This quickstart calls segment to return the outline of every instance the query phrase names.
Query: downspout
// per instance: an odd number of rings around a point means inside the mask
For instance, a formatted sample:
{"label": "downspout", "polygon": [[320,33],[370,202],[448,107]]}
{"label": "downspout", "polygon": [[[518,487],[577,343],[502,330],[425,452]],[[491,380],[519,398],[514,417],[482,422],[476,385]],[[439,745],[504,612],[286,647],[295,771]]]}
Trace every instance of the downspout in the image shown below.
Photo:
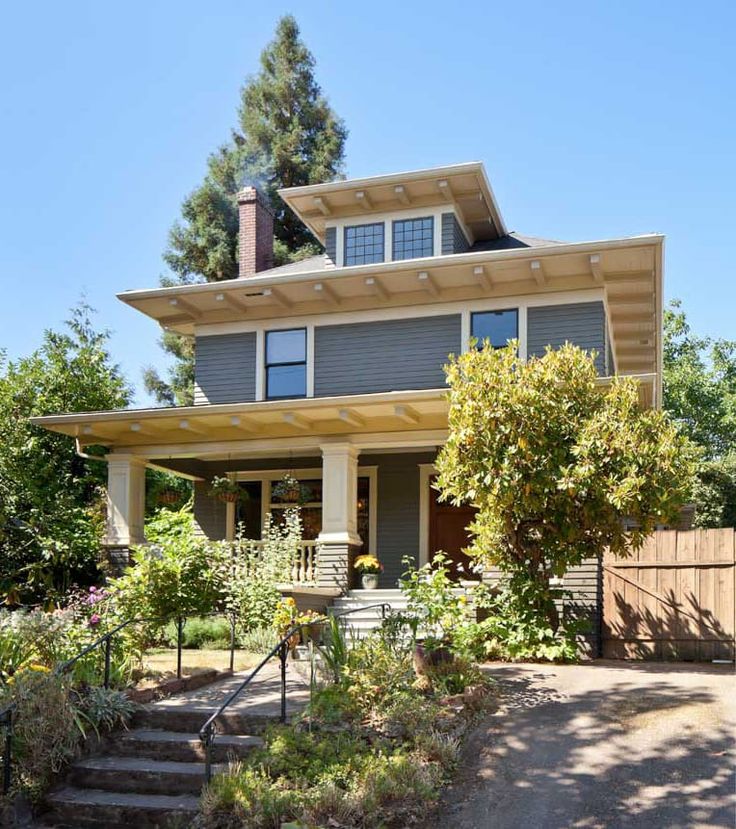
{"label": "downspout", "polygon": [[107,459],[104,457],[87,453],[82,450],[82,445],[78,437],[75,437],[75,451],[76,455],[86,460],[92,460],[107,463]]}

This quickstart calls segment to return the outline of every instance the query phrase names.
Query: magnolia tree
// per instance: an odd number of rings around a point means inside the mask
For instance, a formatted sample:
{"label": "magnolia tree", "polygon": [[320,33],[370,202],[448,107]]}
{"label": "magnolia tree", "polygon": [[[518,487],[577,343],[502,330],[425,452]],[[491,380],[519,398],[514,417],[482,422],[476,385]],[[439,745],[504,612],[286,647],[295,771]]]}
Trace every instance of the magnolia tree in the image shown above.
{"label": "magnolia tree", "polygon": [[455,504],[471,504],[479,510],[470,528],[474,539],[468,552],[482,565],[500,567],[512,589],[556,631],[559,623],[549,580],[608,548],[621,555],[639,547],[656,525],[673,518],[694,472],[691,447],[664,413],[639,407],[637,383],[632,379],[615,378],[609,387],[600,385],[592,356],[569,344],[526,362],[518,357],[515,343],[503,349],[472,349],[451,361],[446,368],[449,385],[449,437],[437,460],[440,497]]}

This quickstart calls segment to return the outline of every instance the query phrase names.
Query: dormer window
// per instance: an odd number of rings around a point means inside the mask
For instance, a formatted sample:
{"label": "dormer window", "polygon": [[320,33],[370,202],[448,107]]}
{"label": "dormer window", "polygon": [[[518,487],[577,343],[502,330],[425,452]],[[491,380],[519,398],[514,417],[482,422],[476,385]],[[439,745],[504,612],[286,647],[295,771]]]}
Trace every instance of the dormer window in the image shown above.
{"label": "dormer window", "polygon": [[344,227],[344,262],[345,266],[384,262],[384,222]]}
{"label": "dormer window", "polygon": [[393,260],[399,260],[433,256],[434,220],[432,216],[419,218],[394,221],[392,226],[393,234]]}

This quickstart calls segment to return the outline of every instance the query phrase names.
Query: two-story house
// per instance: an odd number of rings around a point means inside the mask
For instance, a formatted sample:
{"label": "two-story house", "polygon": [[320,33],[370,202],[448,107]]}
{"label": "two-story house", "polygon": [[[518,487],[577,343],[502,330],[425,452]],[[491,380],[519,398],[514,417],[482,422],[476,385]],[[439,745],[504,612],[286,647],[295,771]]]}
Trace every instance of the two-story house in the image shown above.
{"label": "two-story house", "polygon": [[[259,538],[266,513],[284,508],[273,487],[288,470],[306,485],[305,537],[319,541],[319,561],[309,563],[309,578],[322,588],[346,589],[350,581],[350,560],[357,550],[375,552],[385,565],[382,587],[394,587],[406,554],[423,563],[439,548],[459,559],[470,511],[438,503],[431,485],[434,459],[447,434],[444,367],[448,354],[468,349],[471,338],[488,339],[497,346],[517,337],[522,357],[542,354],[546,346],[568,341],[596,351],[601,384],[615,373],[637,376],[644,405],[660,405],[663,238],[659,234],[567,244],[508,232],[482,163],[467,164],[287,189],[280,195],[325,248],[325,254],[273,269],[273,219],[253,187],[240,193],[240,276],[227,282],[126,291],[118,298],[170,330],[195,338],[195,404],[189,407],[69,414],[39,418],[34,422],[77,438],[80,449],[91,444],[107,446],[109,513],[106,544],[118,550],[144,542],[144,469],[151,465],[194,480],[196,517],[201,531],[214,540],[232,538],[240,521],[248,537]],[[212,477],[226,473],[250,496],[239,506],[222,503],[206,494]],[[596,592],[591,580],[582,579],[585,590]]]}

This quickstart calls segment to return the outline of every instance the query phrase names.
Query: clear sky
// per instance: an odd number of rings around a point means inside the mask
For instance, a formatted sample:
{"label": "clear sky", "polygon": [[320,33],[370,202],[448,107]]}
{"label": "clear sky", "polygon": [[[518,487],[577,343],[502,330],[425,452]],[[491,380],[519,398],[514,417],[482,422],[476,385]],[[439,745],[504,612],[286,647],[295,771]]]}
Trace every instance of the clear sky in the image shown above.
{"label": "clear sky", "polygon": [[318,80],[349,128],[347,174],[359,176],[472,160],[484,161],[509,229],[570,242],[657,231],[666,233],[666,296],[681,298],[697,331],[736,338],[736,293],[732,246],[736,221],[736,49],[736,3],[625,0],[621,2],[397,2],[271,2],[175,0],[3,3],[0,35],[0,345],[14,358],[35,349],[45,327],[58,327],[82,292],[98,311],[98,323],[113,330],[112,350],[136,388],[136,403],[148,403],[141,381],[141,367],[162,361],[156,324],[114,299],[120,290],[156,286],[164,267],[160,256],[182,199],[201,180],[207,155],[229,135],[244,77],[258,69],[258,57],[282,13],[293,12],[317,61]]}

